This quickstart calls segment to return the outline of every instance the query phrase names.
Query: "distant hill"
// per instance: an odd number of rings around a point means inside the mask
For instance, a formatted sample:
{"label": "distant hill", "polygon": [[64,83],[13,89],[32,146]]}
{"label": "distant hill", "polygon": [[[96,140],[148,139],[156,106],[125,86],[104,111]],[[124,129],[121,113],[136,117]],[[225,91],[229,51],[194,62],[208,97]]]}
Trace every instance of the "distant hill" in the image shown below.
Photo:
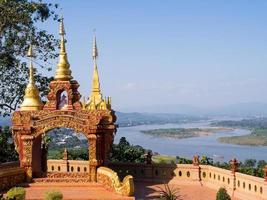
{"label": "distant hill", "polygon": [[[216,107],[208,107],[204,108],[187,105],[154,105],[125,109],[125,112],[116,111],[117,119],[117,123],[121,126],[130,126],[146,124],[156,124],[173,123],[177,123],[188,122],[203,119],[210,117],[222,116],[235,117],[245,118],[250,117],[267,117],[267,103],[240,103],[231,105]],[[0,117],[0,126],[9,125],[11,124],[10,117]],[[135,110],[140,112],[129,112],[129,110]]]}
{"label": "distant hill", "polygon": [[142,113],[134,112],[130,113],[116,112],[117,120],[117,124],[122,127],[149,124],[157,124],[176,123],[180,123],[191,122],[201,120],[207,118],[202,117],[192,116],[180,114],[164,113]]}
{"label": "distant hill", "polygon": [[240,104],[235,104],[227,106],[224,106],[216,108],[211,109],[206,111],[208,115],[224,115],[228,116],[247,117],[256,117],[254,116],[261,117],[267,117],[267,103],[238,103]]}

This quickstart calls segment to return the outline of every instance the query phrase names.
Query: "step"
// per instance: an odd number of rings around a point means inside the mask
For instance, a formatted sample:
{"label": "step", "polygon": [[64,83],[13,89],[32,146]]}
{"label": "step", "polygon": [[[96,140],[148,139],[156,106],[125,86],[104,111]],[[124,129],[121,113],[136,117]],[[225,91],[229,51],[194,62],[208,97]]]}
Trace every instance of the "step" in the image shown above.
{"label": "step", "polygon": [[32,182],[35,183],[89,183],[91,182],[90,179],[86,178],[34,178]]}

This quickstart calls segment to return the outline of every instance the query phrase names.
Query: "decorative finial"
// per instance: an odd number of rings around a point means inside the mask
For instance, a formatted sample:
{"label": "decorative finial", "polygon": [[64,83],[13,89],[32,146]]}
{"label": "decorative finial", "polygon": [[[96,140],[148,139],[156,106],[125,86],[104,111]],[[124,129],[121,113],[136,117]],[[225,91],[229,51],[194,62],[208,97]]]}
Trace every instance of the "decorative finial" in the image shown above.
{"label": "decorative finial", "polygon": [[33,49],[31,44],[30,46],[27,55],[29,58],[30,56],[29,77],[29,82],[25,90],[24,100],[23,101],[21,105],[21,110],[29,110],[27,111],[34,110],[38,110],[42,109],[43,105],[39,95],[39,91],[35,84],[34,75],[34,70],[32,60],[34,54],[33,53]]}
{"label": "decorative finial", "polygon": [[98,56],[98,52],[96,39],[96,35],[95,31],[96,31],[94,28],[93,32],[94,32],[93,47],[92,56],[95,63],[96,61],[96,60]]}
{"label": "decorative finial", "polygon": [[59,33],[61,37],[60,45],[59,62],[57,66],[57,68],[55,78],[57,80],[61,80],[65,81],[66,80],[70,80],[72,79],[70,67],[67,57],[67,55],[65,45],[65,37],[64,39],[65,32],[64,23],[64,19],[65,18],[61,17],[60,22],[60,28]]}
{"label": "decorative finial", "polygon": [[35,84],[34,77],[34,70],[32,60],[33,56],[34,57],[32,45],[30,44],[28,51],[27,56],[28,57],[30,58],[30,62],[29,66],[30,64],[29,71],[29,83],[31,84]]}
{"label": "decorative finial", "polygon": [[33,52],[32,44],[30,44],[27,55],[27,57],[31,57],[30,58],[34,57]]}
{"label": "decorative finial", "polygon": [[94,32],[93,44],[93,48],[92,55],[94,63],[93,79],[92,92],[96,93],[94,94],[96,95],[93,95],[96,100],[97,104],[98,103],[100,102],[97,102],[102,100],[102,96],[100,92],[100,84],[98,70],[96,60],[98,56],[98,53],[96,41],[96,36]]}
{"label": "decorative finial", "polygon": [[60,27],[59,34],[63,36],[65,35],[64,21],[63,15],[62,17],[61,15],[60,22]]}

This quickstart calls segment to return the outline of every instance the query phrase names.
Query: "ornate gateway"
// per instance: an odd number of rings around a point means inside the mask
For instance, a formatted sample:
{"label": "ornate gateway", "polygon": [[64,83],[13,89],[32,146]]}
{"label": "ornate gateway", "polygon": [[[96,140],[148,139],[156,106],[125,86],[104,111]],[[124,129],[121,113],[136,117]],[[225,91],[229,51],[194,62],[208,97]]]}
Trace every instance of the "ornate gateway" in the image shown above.
{"label": "ornate gateway", "polygon": [[96,60],[98,56],[96,41],[94,37],[93,48],[93,56],[94,66],[92,90],[89,100],[86,102],[80,102],[80,95],[78,91],[79,85],[77,81],[73,80],[65,48],[65,42],[64,38],[65,32],[62,18],[60,24],[60,32],[61,40],[59,57],[59,61],[54,79],[49,85],[50,91],[47,97],[47,102],[43,103],[40,98],[38,89],[35,84],[34,77],[34,71],[32,62],[33,54],[31,45],[27,56],[30,57],[29,82],[26,88],[23,102],[19,111],[14,112],[12,116],[12,122],[13,136],[17,150],[19,154],[20,165],[25,169],[27,180],[30,181],[35,177],[43,175],[42,158],[42,150],[41,145],[42,139],[42,135],[52,129],[63,127],[70,128],[85,135],[88,140],[89,162],[89,167],[88,178],[92,181],[96,181],[97,175],[97,167],[103,165],[107,160],[113,140],[116,129],[116,125],[114,123],[116,119],[114,112],[111,108],[111,98],[103,99],[101,93]]}

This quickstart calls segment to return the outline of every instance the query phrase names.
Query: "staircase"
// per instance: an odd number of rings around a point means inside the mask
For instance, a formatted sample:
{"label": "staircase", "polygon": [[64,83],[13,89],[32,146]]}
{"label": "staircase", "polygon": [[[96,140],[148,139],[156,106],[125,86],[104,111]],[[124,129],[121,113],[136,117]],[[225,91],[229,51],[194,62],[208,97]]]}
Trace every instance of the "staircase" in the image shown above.
{"label": "staircase", "polygon": [[33,179],[33,183],[89,183],[90,181],[89,174],[87,173],[78,173],[60,172],[48,172],[48,173],[44,175],[45,176],[39,178],[35,178]]}

